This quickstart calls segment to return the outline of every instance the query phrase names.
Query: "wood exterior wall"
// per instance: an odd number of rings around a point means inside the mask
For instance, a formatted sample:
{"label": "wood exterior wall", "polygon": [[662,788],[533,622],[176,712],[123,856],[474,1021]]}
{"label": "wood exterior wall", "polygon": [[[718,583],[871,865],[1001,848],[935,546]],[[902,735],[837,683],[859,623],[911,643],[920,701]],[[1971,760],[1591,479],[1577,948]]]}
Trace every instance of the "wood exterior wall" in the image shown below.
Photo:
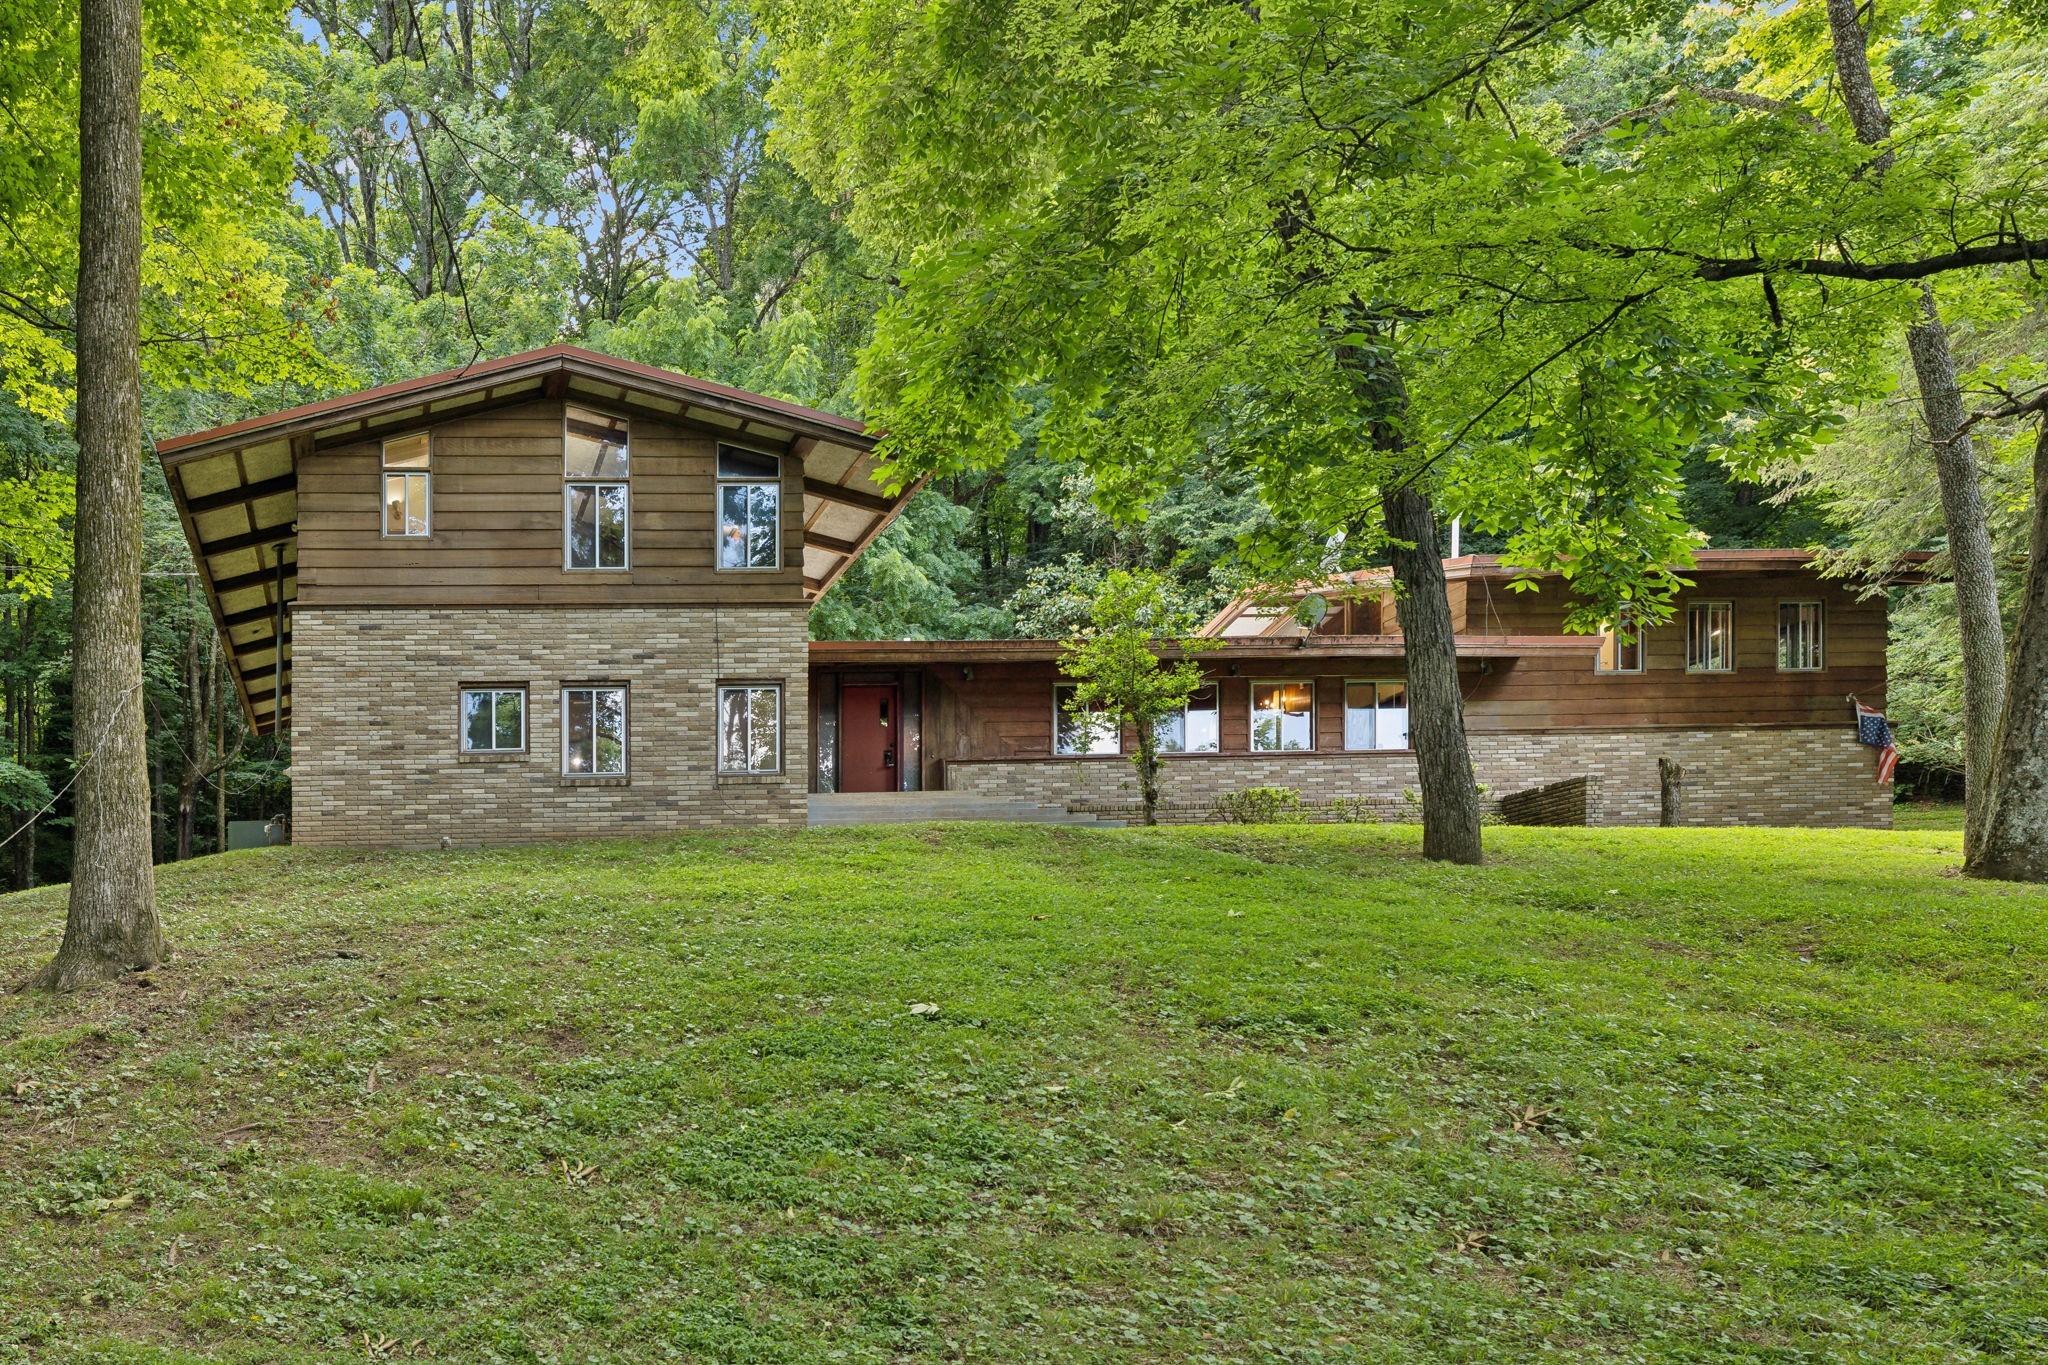
{"label": "wood exterior wall", "polygon": [[[1884,704],[1886,611],[1882,596],[1861,600],[1850,590],[1806,572],[1713,574],[1681,596],[1673,622],[1644,632],[1645,668],[1640,674],[1598,673],[1596,639],[1586,636],[1583,653],[1533,653],[1511,660],[1462,662],[1467,727],[1474,735],[1627,728],[1852,727],[1851,693],[1879,708]],[[1061,679],[1054,661],[974,663],[970,679],[960,665],[925,667],[923,728],[926,787],[943,787],[943,765],[955,759],[1052,759],[1053,688]],[[1250,689],[1254,680],[1314,681],[1317,752],[1342,752],[1344,682],[1402,680],[1401,662],[1319,658],[1311,637],[1296,658],[1241,664],[1235,677],[1226,663],[1212,662],[1204,670],[1220,688],[1222,753],[1248,753]],[[1502,582],[1473,581],[1451,585],[1462,634],[1558,635],[1568,607],[1556,593],[1509,593]],[[1733,603],[1736,668],[1728,673],[1698,674],[1685,671],[1685,605],[1694,600]],[[1820,601],[1824,612],[1824,669],[1781,673],[1776,666],[1777,607],[1786,601]]]}
{"label": "wood exterior wall", "polygon": [[[771,444],[725,440],[782,457],[782,569],[720,571],[715,564],[715,449],[721,437],[712,429],[633,416],[630,431],[629,569],[565,570],[563,516],[563,401],[544,401],[448,421],[432,428],[431,535],[423,539],[385,538],[381,533],[381,450],[375,440],[301,453],[298,472],[298,602],[321,607],[588,605],[640,606],[727,603],[803,608],[803,461]],[[601,401],[575,403],[602,412]]]}

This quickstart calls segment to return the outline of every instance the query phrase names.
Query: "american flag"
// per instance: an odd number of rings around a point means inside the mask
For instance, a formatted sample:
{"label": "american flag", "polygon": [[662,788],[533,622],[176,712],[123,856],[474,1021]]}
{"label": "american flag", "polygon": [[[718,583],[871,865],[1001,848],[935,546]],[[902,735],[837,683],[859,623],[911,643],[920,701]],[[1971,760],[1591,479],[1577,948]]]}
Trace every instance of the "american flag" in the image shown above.
{"label": "american flag", "polygon": [[1857,737],[1859,742],[1879,749],[1876,778],[1879,785],[1890,784],[1894,778],[1898,758],[1894,728],[1887,722],[1883,713],[1858,701],[1855,705],[1857,726]]}

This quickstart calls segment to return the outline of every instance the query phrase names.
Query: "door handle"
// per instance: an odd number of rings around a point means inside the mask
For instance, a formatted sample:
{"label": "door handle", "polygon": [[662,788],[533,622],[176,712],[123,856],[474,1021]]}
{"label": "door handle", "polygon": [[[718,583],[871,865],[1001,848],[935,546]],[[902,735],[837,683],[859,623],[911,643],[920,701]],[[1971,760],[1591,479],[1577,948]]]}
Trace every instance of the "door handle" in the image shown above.
{"label": "door handle", "polygon": [[883,756],[883,766],[886,768],[894,768],[896,765],[896,757],[893,749],[885,749]]}

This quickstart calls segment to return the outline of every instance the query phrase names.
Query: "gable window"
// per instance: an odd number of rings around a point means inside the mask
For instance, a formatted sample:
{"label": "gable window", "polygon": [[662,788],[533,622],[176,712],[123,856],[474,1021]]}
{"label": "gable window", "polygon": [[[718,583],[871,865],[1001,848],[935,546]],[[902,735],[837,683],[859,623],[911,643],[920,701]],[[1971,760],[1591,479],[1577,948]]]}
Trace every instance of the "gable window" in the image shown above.
{"label": "gable window", "polygon": [[776,569],[781,567],[779,507],[781,491],[781,461],[779,457],[721,444],[717,452],[719,526],[718,567],[723,570]]}
{"label": "gable window", "polygon": [[781,688],[777,686],[732,686],[718,688],[719,727],[718,768],[722,774],[771,774],[781,772]]}
{"label": "gable window", "polygon": [[1350,750],[1400,750],[1408,748],[1408,711],[1405,682],[1354,682],[1345,684],[1345,749]]}
{"label": "gable window", "polygon": [[1251,689],[1251,748],[1256,752],[1305,751],[1314,749],[1313,682],[1253,682]]}
{"label": "gable window", "polygon": [[624,776],[627,771],[627,689],[614,686],[573,686],[563,688],[563,773],[570,777]]}
{"label": "gable window", "polygon": [[1779,603],[1778,612],[1778,645],[1777,666],[1780,671],[1817,671],[1824,668],[1822,603],[1816,601]]}
{"label": "gable window", "polygon": [[629,433],[626,420],[571,406],[565,410],[564,451],[564,564],[570,570],[618,570],[628,568],[630,492]]}
{"label": "gable window", "polygon": [[461,750],[466,753],[502,753],[523,751],[526,746],[526,690],[522,687],[508,688],[464,688],[461,692]]}
{"label": "gable window", "polygon": [[430,470],[431,446],[429,433],[421,432],[383,442],[381,461],[384,513],[381,533],[387,538],[424,538],[430,535]]}
{"label": "gable window", "polygon": [[1734,670],[1733,606],[1728,602],[1695,602],[1688,605],[1686,615],[1686,667],[1688,672],[1721,672]]}
{"label": "gable window", "polygon": [[1601,628],[1599,650],[1596,661],[1596,671],[1602,673],[1641,673],[1644,666],[1643,634],[1640,624],[1626,618],[1605,624]]}
{"label": "gable window", "polygon": [[1054,687],[1054,750],[1059,755],[1115,755],[1121,753],[1121,736],[1115,723],[1096,708],[1089,708],[1080,716],[1069,710],[1077,690],[1073,684],[1059,684]]}
{"label": "gable window", "polygon": [[1211,684],[1192,692],[1185,704],[1170,714],[1159,718],[1155,725],[1155,744],[1164,753],[1211,753],[1220,751],[1219,695],[1217,685]]}

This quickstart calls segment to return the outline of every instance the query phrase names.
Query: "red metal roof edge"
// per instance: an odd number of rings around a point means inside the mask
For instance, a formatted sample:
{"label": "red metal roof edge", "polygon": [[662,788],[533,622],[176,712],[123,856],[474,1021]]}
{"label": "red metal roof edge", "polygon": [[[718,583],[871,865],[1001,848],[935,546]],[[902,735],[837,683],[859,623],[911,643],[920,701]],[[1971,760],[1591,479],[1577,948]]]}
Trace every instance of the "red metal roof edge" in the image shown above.
{"label": "red metal roof edge", "polygon": [[865,423],[691,376],[562,343],[429,375],[386,384],[156,442],[157,454],[165,457],[187,448],[288,425],[417,392],[479,384],[500,373],[554,360],[575,362],[625,378],[649,379],[708,397],[735,402],[838,431],[873,444]]}

